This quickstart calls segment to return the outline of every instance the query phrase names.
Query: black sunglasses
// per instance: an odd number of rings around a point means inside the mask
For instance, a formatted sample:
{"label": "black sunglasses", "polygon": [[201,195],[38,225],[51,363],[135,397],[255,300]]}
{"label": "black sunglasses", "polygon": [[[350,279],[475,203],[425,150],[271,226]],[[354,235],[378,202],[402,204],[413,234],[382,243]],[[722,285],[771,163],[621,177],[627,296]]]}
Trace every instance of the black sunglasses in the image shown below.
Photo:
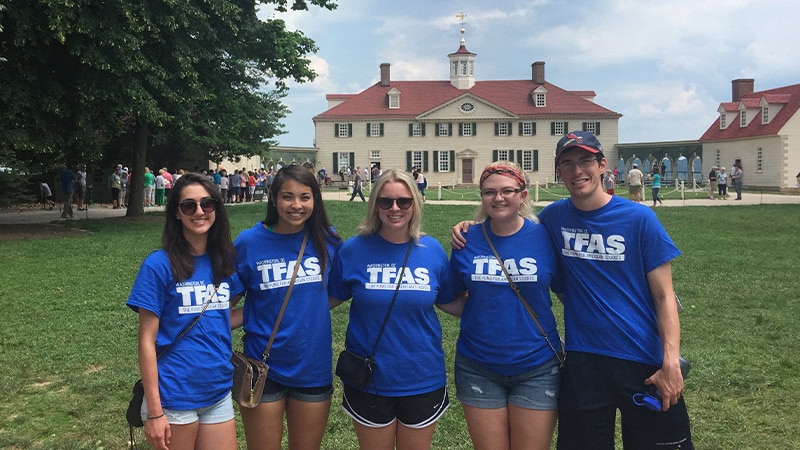
{"label": "black sunglasses", "polygon": [[383,197],[379,197],[376,202],[378,207],[383,210],[387,210],[391,208],[395,202],[399,209],[406,210],[410,208],[413,202],[413,198],[406,197],[396,198]]}
{"label": "black sunglasses", "polygon": [[207,197],[202,199],[198,203],[194,200],[188,199],[183,201],[178,204],[179,208],[182,213],[187,216],[194,215],[197,210],[197,206],[199,205],[203,212],[207,214],[215,211],[217,207],[217,202],[215,199]]}

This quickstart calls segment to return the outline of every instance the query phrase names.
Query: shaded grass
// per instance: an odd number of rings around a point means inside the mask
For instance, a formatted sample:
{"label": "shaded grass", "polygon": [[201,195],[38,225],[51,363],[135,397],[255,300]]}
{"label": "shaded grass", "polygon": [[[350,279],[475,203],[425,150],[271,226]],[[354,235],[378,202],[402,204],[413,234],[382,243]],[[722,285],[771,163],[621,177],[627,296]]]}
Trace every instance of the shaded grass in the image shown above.
{"label": "shaded grass", "polygon": [[[126,448],[127,429],[123,415],[132,383],[136,378],[136,316],[124,304],[142,259],[159,245],[162,221],[158,219],[76,221],[69,224],[91,231],[55,240],[1,241],[5,280],[0,286],[0,389],[0,448],[51,449]],[[800,389],[797,320],[800,309],[798,263],[797,219],[800,209],[795,205],[761,205],[757,206],[660,208],[655,211],[684,254],[673,263],[675,286],[686,308],[682,315],[683,353],[692,361],[693,369],[685,385],[697,449],[771,449],[800,448],[800,424],[793,418]],[[453,406],[438,424],[433,446],[438,449],[470,449],[466,425],[452,386],[452,368],[459,321],[441,314]],[[449,252],[449,229],[454,223],[472,216],[475,206],[425,205],[424,230],[440,241]],[[341,388],[337,380],[330,420],[323,445],[325,449],[356,448],[351,422],[338,407]],[[327,202],[326,207],[333,223],[345,238],[352,235],[367,206],[363,202]],[[264,217],[264,203],[229,208],[234,236]],[[348,310],[346,304],[332,312],[335,355],[342,349]],[[240,447],[244,449],[244,434],[239,426]]]}

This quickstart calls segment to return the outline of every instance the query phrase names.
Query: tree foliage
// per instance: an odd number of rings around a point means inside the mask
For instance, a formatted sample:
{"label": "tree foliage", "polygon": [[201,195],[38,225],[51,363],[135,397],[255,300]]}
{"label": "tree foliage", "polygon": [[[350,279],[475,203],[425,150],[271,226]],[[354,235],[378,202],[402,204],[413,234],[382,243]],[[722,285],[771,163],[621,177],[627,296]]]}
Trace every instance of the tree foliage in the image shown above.
{"label": "tree foliage", "polygon": [[[286,93],[286,79],[302,83],[315,79],[307,55],[316,51],[315,43],[300,31],[288,31],[282,19],[260,20],[256,8],[265,3],[279,11],[308,9],[308,2],[301,0],[278,0],[263,2],[246,0],[11,0],[6,11],[0,11],[0,54],[8,60],[0,65],[0,103],[7,106],[0,114],[0,152],[32,165],[50,166],[100,160],[102,145],[122,133],[134,133],[134,178],[131,184],[131,194],[141,193],[141,175],[147,160],[147,144],[155,139],[179,140],[206,151],[210,159],[255,154],[282,132],[280,121],[289,111],[281,102]],[[331,10],[337,6],[333,0],[311,0],[309,4]],[[130,214],[141,214],[140,198],[132,198]]]}

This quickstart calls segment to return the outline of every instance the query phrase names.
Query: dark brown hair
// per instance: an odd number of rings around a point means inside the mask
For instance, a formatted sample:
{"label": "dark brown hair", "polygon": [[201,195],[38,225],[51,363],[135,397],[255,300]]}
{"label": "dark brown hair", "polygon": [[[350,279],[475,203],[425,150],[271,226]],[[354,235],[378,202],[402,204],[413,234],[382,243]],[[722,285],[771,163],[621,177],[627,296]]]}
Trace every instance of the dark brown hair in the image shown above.
{"label": "dark brown hair", "polygon": [[230,276],[234,273],[236,253],[230,238],[230,226],[228,217],[220,191],[207,176],[197,173],[186,173],[180,177],[171,190],[166,205],[166,219],[162,237],[162,248],[167,252],[173,276],[176,281],[182,281],[190,278],[194,271],[194,258],[190,246],[183,233],[183,223],[177,219],[178,207],[183,189],[190,185],[197,184],[204,188],[210,197],[214,199],[217,203],[214,222],[208,232],[206,252],[210,258],[215,285],[219,285],[223,278]]}

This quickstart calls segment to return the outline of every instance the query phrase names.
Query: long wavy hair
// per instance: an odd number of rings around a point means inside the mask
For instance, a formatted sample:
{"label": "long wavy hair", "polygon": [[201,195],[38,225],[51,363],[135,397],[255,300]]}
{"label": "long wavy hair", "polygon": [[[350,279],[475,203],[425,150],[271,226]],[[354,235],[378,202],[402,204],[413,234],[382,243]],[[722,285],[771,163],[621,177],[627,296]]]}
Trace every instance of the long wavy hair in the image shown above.
{"label": "long wavy hair", "polygon": [[[519,189],[528,190],[527,176],[523,170],[515,163],[508,161],[497,161],[487,165],[484,171],[488,170],[497,169],[503,170],[504,169],[514,172],[518,175],[521,180],[524,180],[524,184],[519,184]],[[521,217],[531,220],[536,223],[538,223],[538,219],[534,213],[530,203],[530,194],[525,199],[521,201],[518,212]],[[475,222],[484,222],[489,216],[482,203],[481,204],[475,214]],[[483,187],[481,182],[480,188]]]}
{"label": "long wavy hair", "polygon": [[278,223],[279,217],[276,205],[276,200],[282,186],[287,180],[293,180],[311,188],[314,205],[313,211],[304,224],[305,229],[309,231],[312,242],[317,253],[321,259],[322,271],[324,275],[327,261],[332,257],[328,253],[326,244],[339,245],[342,241],[341,237],[335,232],[330,222],[325,209],[320,187],[314,175],[307,169],[299,165],[292,164],[281,168],[275,176],[269,190],[266,216],[263,223],[268,226],[273,226]]}
{"label": "long wavy hair", "polygon": [[196,184],[204,188],[209,197],[213,198],[217,203],[215,214],[215,220],[208,232],[206,252],[210,258],[215,285],[219,285],[223,278],[230,276],[235,272],[235,266],[236,252],[231,241],[229,219],[219,190],[207,176],[197,173],[186,173],[180,177],[171,190],[166,205],[166,218],[162,238],[162,248],[167,252],[173,276],[176,281],[183,281],[189,278],[194,272],[194,257],[190,246],[184,235],[183,223],[177,218],[182,191],[188,186]]}
{"label": "long wavy hair", "polygon": [[358,226],[356,232],[360,235],[371,235],[379,232],[382,225],[377,206],[377,199],[380,195],[383,187],[390,182],[395,182],[400,183],[406,186],[410,192],[413,199],[411,208],[413,212],[411,219],[408,226],[408,236],[417,244],[421,235],[421,227],[423,207],[422,197],[416,182],[409,173],[394,169],[387,169],[383,173],[373,186],[369,198],[367,215]]}

